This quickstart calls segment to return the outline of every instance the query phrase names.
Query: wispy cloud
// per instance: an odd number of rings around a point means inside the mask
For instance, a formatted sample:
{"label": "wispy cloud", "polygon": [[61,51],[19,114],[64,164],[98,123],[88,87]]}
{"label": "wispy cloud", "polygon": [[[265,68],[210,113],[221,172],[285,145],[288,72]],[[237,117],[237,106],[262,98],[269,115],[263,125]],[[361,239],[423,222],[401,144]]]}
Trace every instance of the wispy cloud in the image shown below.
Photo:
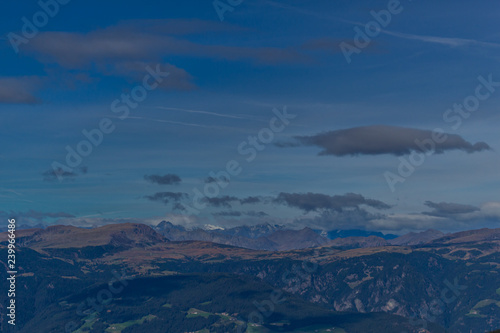
{"label": "wispy cloud", "polygon": [[130,211],[127,211],[121,210],[119,211],[112,211],[104,212],[98,211],[98,213],[96,214],[91,214],[83,216],[79,216],[79,218],[87,218],[100,216],[111,215],[119,213],[130,213]]}
{"label": "wispy cloud", "polygon": [[[130,116],[126,118],[129,119],[136,119],[147,120],[155,122],[163,123],[167,123],[175,125],[179,125],[195,127],[207,128],[216,129],[228,129],[227,127],[213,126],[198,124],[194,123],[190,123],[174,121],[159,119],[158,119],[143,117]],[[111,117],[114,118],[120,118],[118,117]]]}
{"label": "wispy cloud", "polygon": [[74,181],[78,176],[82,175],[87,174],[88,170],[88,167],[84,166],[77,168],[72,171],[68,171],[64,170],[61,168],[48,170],[42,173],[43,179],[44,181],[49,182],[55,182],[59,179],[63,180],[64,181]]}
{"label": "wispy cloud", "polygon": [[187,35],[206,33],[207,29],[211,31],[219,31],[229,29],[227,25],[204,21],[199,21],[192,27],[188,27],[193,21],[177,20],[136,20],[122,22],[116,25],[83,33],[78,33],[62,31],[42,33],[27,46],[27,50],[32,52],[44,62],[51,63],[55,62],[67,68],[87,68],[89,64],[107,65],[123,61],[137,61],[156,60],[167,55],[190,56],[194,55],[200,57],[233,61],[250,61],[267,64],[278,64],[302,61],[304,57],[293,50],[270,47],[247,47],[207,44],[198,43],[190,40]]}
{"label": "wispy cloud", "polygon": [[445,37],[431,36],[411,34],[406,33],[396,32],[386,30],[382,30],[383,33],[396,37],[413,40],[416,40],[424,42],[456,47],[475,45],[479,46],[499,48],[500,44],[497,43],[485,42],[472,39],[456,38]]}
{"label": "wispy cloud", "polygon": [[6,188],[0,188],[0,193],[2,192],[6,192],[15,194],[19,196],[23,196],[21,195],[23,194],[15,190]]}
{"label": "wispy cloud", "polygon": [[19,192],[12,189],[2,188],[0,188],[0,198],[7,198],[10,200],[19,201],[23,202],[34,203],[34,201],[25,199],[23,198],[23,194]]}
{"label": "wispy cloud", "polygon": [[266,5],[289,10],[294,11],[300,14],[305,15],[312,16],[317,18],[330,19],[328,20],[334,19],[339,21],[343,21],[343,19],[329,14],[325,14],[312,11],[297,7],[290,5],[277,2],[273,1],[265,1]]}
{"label": "wispy cloud", "polygon": [[33,210],[25,211],[0,211],[0,218],[4,221],[11,218],[15,218],[18,223],[22,224],[33,225],[46,222],[48,220],[63,218],[75,218],[75,216],[71,214],[64,212],[45,212]]}
{"label": "wispy cloud", "polygon": [[34,95],[34,91],[38,89],[43,81],[40,77],[32,76],[25,76],[23,77],[0,77],[0,103],[15,104],[32,104],[39,103],[39,99]]}
{"label": "wispy cloud", "polygon": [[[404,33],[381,29],[381,33],[392,36],[405,39],[421,41],[422,42],[437,44],[453,47],[475,46],[499,48],[500,44],[498,43],[480,41],[480,40],[460,38],[450,37],[444,37],[423,35]],[[346,19],[327,14],[319,13],[313,11],[307,10],[286,4],[279,3],[274,1],[266,1],[267,5],[279,8],[291,10],[301,14],[323,19],[332,20],[348,24],[361,26],[365,26],[366,23]]]}
{"label": "wispy cloud", "polygon": [[160,106],[156,108],[159,109],[168,110],[179,111],[189,113],[201,114],[227,118],[236,119],[249,119],[248,117],[232,115],[218,113],[214,112],[199,110],[193,110],[180,108],[166,107],[162,107]]}

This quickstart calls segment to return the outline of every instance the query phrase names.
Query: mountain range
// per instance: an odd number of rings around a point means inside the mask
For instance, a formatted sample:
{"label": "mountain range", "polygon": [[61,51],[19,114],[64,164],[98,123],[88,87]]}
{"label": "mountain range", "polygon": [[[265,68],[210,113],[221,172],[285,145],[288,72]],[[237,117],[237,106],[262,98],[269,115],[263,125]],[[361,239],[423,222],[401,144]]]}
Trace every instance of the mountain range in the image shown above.
{"label": "mountain range", "polygon": [[172,241],[186,241],[190,240],[205,241],[257,250],[281,251],[328,245],[344,248],[352,248],[373,247],[389,245],[421,245],[446,235],[438,230],[429,230],[419,233],[409,233],[399,237],[395,235],[362,230],[334,230],[327,232],[305,228],[299,230],[287,229],[283,226],[266,224],[251,226],[241,226],[228,229],[214,228],[198,228],[188,229],[180,225],[175,225],[167,221],[163,221],[153,228]]}

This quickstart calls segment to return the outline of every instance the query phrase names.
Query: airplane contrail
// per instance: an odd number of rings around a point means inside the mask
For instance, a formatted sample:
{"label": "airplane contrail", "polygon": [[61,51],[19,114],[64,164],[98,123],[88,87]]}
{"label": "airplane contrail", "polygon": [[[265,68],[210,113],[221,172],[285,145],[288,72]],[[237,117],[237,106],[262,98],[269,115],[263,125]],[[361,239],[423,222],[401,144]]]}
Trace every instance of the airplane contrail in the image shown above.
{"label": "airplane contrail", "polygon": [[189,113],[193,113],[209,115],[220,117],[235,119],[242,119],[247,120],[253,118],[248,117],[231,115],[218,113],[214,112],[199,110],[194,110],[179,108],[167,107],[163,107],[159,106],[158,109],[172,110],[177,111],[185,112]]}
{"label": "airplane contrail", "polygon": [[126,118],[129,119],[139,119],[146,120],[163,123],[167,123],[177,125],[189,126],[194,127],[198,127],[216,129],[234,129],[229,127],[213,126],[198,124],[194,123],[190,123],[174,121],[159,119],[150,118],[144,117],[130,116]]}
{"label": "airplane contrail", "polygon": [[[477,45],[485,47],[492,47],[496,48],[500,47],[498,43],[487,42],[471,39],[458,38],[421,35],[404,33],[381,29],[380,33],[404,39],[417,40],[424,42],[457,47],[469,45]],[[276,7],[295,11],[305,15],[309,15],[321,18],[339,21],[344,23],[362,26],[366,25],[366,23],[358,22],[326,14],[322,14],[288,5],[279,3],[274,1],[266,1],[267,4]]]}

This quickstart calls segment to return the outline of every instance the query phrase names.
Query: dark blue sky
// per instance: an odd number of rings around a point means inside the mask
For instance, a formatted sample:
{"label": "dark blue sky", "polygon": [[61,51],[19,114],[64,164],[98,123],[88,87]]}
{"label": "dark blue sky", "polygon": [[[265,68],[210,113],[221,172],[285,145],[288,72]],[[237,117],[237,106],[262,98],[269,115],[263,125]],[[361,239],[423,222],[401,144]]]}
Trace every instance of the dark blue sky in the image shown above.
{"label": "dark blue sky", "polygon": [[[331,229],[361,228],[394,232],[428,229],[455,230],[500,226],[498,133],[500,93],[500,35],[497,28],[500,15],[500,4],[489,1],[307,1],[244,1],[224,13],[222,22],[211,1],[70,1],[59,5],[50,18],[36,2],[9,2],[0,23],[2,33],[0,79],[0,217],[15,216],[29,223],[69,223],[88,226],[132,219],[152,224],[167,218],[178,223],[231,225],[266,222]],[[71,166],[66,162],[67,148],[77,151],[87,132],[103,124],[111,133],[102,133],[102,142]],[[209,173],[223,171],[232,159],[239,164],[229,181],[210,182]],[[218,185],[217,196],[195,197],[211,186]],[[448,134],[442,143],[430,132],[438,128]],[[425,151],[415,141],[434,144],[434,151]],[[380,16],[379,30],[367,30],[374,23],[374,13]],[[150,72],[170,73],[155,82]],[[39,23],[38,32],[30,32],[26,24]],[[274,117],[281,130],[269,130]],[[181,181],[170,183],[168,175],[177,175]],[[369,35],[356,41],[357,30]],[[292,118],[279,119],[285,108]],[[410,164],[410,171],[397,168],[403,163]],[[127,104],[121,94],[135,96]],[[460,111],[453,104],[470,103]],[[261,140],[253,147],[249,136]]]}

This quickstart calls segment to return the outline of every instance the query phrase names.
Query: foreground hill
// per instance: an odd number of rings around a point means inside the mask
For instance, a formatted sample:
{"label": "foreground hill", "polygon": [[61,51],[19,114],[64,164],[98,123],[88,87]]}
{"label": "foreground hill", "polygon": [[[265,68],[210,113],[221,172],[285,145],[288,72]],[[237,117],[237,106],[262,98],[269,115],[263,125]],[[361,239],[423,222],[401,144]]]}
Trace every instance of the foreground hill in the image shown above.
{"label": "foreground hill", "polygon": [[[160,274],[145,274],[124,266],[101,264],[97,258],[92,261],[81,260],[73,261],[46,255],[24,247],[18,253],[24,262],[17,280],[18,288],[29,292],[20,292],[16,299],[19,311],[15,328],[7,324],[4,316],[0,322],[0,330],[6,332],[87,332],[92,333],[115,332],[131,333],[138,332],[193,332],[248,333],[299,332],[370,333],[380,332],[397,333],[404,331],[416,333],[417,329],[408,319],[390,314],[376,313],[338,312],[321,305],[309,302],[298,296],[282,291],[255,277],[225,273],[184,273],[163,270]],[[445,331],[435,325],[427,324],[432,332],[440,333]],[[5,282],[6,274],[2,270],[0,277]],[[0,299],[5,305],[5,295],[1,294]],[[0,255],[7,254],[4,248]]]}
{"label": "foreground hill", "polygon": [[[415,328],[441,332],[438,326],[428,325],[427,319],[453,332],[464,333],[482,333],[500,327],[500,276],[500,241],[493,236],[494,230],[452,234],[426,244],[410,246],[384,246],[353,248],[325,246],[287,251],[258,251],[213,243],[193,241],[179,242],[168,241],[148,226],[125,224],[92,229],[82,229],[71,227],[57,227],[41,230],[18,232],[18,244],[22,246],[18,255],[22,260],[19,265],[19,288],[29,291],[26,299],[20,299],[20,307],[24,310],[18,322],[45,325],[45,318],[57,318],[56,312],[64,313],[63,309],[50,307],[65,301],[74,305],[70,299],[60,300],[90,287],[105,284],[112,279],[112,270],[125,270],[132,279],[165,277],[173,274],[190,275],[229,273],[252,279],[256,278],[276,289],[295,295],[308,304],[333,311],[348,311],[364,314],[384,312],[389,315],[403,316]],[[140,326],[149,324],[154,317],[140,316],[134,307],[115,309],[121,313],[130,313],[129,319]],[[0,258],[6,258],[5,234],[1,234]],[[217,310],[190,305],[197,309],[217,315]],[[126,322],[103,318],[98,321],[113,324]],[[270,321],[271,330],[285,323]],[[387,323],[398,322],[398,317],[386,317]],[[252,305],[254,293],[245,293]],[[39,312],[49,307],[53,313]],[[189,314],[185,310],[180,310],[183,318]],[[244,322],[245,318],[233,316],[238,321]],[[150,312],[152,316],[161,317],[160,313]],[[205,294],[215,296],[201,289],[200,295]],[[237,295],[232,293],[223,303]],[[224,295],[224,287],[218,291]]]}

